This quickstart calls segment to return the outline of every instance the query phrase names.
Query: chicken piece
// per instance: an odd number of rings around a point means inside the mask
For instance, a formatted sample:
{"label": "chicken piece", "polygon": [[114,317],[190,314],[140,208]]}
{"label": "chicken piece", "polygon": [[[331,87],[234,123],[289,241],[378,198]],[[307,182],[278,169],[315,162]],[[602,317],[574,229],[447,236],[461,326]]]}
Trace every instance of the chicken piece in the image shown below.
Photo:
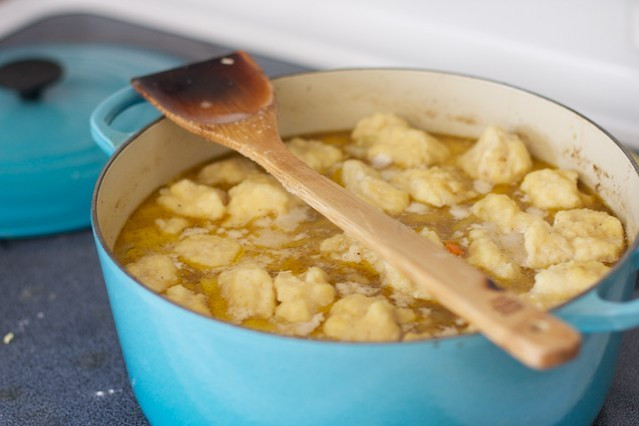
{"label": "chicken piece", "polygon": [[132,263],[126,265],[127,271],[146,286],[156,292],[162,292],[167,288],[177,283],[179,278],[178,270],[169,256],[161,254],[149,254]]}
{"label": "chicken piece", "polygon": [[450,156],[450,150],[436,138],[424,131],[411,128],[405,120],[391,114],[375,114],[359,121],[353,131],[352,136],[358,145],[365,148],[365,158],[377,167],[383,167],[394,164],[404,168],[426,166],[440,163]]}
{"label": "chicken piece", "polygon": [[233,185],[237,185],[251,175],[260,173],[256,164],[246,158],[238,157],[234,157],[228,159],[216,161],[202,168],[198,174],[197,180],[202,183],[208,185],[217,185],[222,184]]}
{"label": "chicken piece", "polygon": [[580,261],[597,260],[603,262],[613,262],[619,259],[625,247],[625,237],[623,227],[619,220],[605,212],[586,209],[574,209],[556,212],[553,226],[555,231],[570,241],[574,251],[574,259]]}
{"label": "chicken piece", "polygon": [[210,316],[210,311],[208,307],[208,298],[203,294],[199,294],[179,284],[166,289],[166,298],[192,311],[208,316]]}
{"label": "chicken piece", "polygon": [[232,269],[222,272],[218,277],[218,285],[220,286],[222,295],[228,304],[228,312],[234,322],[239,323],[249,318],[257,318],[268,319],[272,317],[275,309],[275,295],[273,281],[268,273],[258,265],[252,264],[245,265],[240,265]]}
{"label": "chicken piece", "polygon": [[333,305],[323,326],[324,333],[330,338],[347,341],[394,341],[399,340],[401,333],[398,315],[395,308],[384,296],[369,297],[359,294],[352,294],[341,299]]}
{"label": "chicken piece", "polygon": [[519,266],[490,236],[489,232],[484,229],[478,228],[470,231],[469,236],[470,241],[468,262],[477,267],[486,271],[491,275],[501,279],[509,280],[513,280],[521,276],[521,270]]}
{"label": "chicken piece", "polygon": [[525,297],[529,299],[539,306],[545,308],[549,308],[570,299],[575,296],[585,291],[589,288],[608,272],[610,268],[602,263],[597,261],[590,261],[584,262],[574,261],[571,261],[550,266],[538,272],[535,276],[535,284]]}
{"label": "chicken piece", "polygon": [[494,184],[506,184],[518,182],[532,167],[532,160],[525,145],[516,134],[507,132],[495,126],[488,126],[473,147],[459,158],[459,164],[468,175],[475,179],[479,179]]}
{"label": "chicken piece", "polygon": [[342,180],[346,189],[368,203],[391,214],[400,214],[409,204],[409,197],[407,192],[396,188],[381,178],[378,172],[357,160],[348,160],[343,164],[342,173]]}
{"label": "chicken piece", "polygon": [[193,266],[201,268],[215,268],[232,264],[241,252],[241,245],[232,239],[218,236],[204,234],[195,234],[187,237],[183,240],[176,244],[174,250],[181,260]]}
{"label": "chicken piece", "polygon": [[183,179],[167,188],[162,189],[157,200],[161,206],[174,213],[189,217],[201,219],[215,220],[220,218],[225,214],[226,210],[224,203],[224,193],[217,189],[204,185],[197,184],[187,179]]}
{"label": "chicken piece", "polygon": [[335,297],[335,289],[332,285],[328,283],[326,273],[321,269],[317,267],[313,267],[308,269],[306,273],[299,277],[294,276],[290,271],[280,272],[275,279],[274,283],[278,301],[281,302],[276,309],[276,317],[283,319],[289,322],[308,322],[318,313],[319,309],[328,305],[334,301]]}
{"label": "chicken piece", "polygon": [[341,150],[335,147],[316,140],[308,140],[300,138],[294,138],[286,143],[287,148],[302,161],[315,170],[321,173],[326,171],[333,165],[343,159],[343,154]]}
{"label": "chicken piece", "polygon": [[249,177],[241,183],[229,190],[229,194],[230,200],[228,206],[229,219],[226,225],[240,227],[247,224],[255,219],[267,216],[276,216],[286,214],[289,210],[293,197],[273,178],[264,174],[257,174]]}
{"label": "chicken piece", "polygon": [[583,205],[582,196],[577,187],[578,173],[572,170],[562,170],[544,169],[528,173],[525,177],[520,187],[530,198],[533,205],[541,209],[569,209],[581,207]]}
{"label": "chicken piece", "polygon": [[476,196],[476,192],[472,188],[472,181],[466,177],[459,171],[452,167],[439,167],[435,166],[427,169],[408,169],[394,176],[391,182],[400,188],[408,192],[413,199],[436,207],[451,206],[467,200]]}

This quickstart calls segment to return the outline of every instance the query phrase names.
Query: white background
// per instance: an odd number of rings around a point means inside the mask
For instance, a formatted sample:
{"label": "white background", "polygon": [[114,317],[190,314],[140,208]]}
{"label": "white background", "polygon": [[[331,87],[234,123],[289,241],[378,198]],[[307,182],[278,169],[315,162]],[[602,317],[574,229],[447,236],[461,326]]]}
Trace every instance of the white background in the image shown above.
{"label": "white background", "polygon": [[573,107],[602,125],[625,143],[639,148],[639,0],[591,0],[483,1],[339,0],[239,0],[217,1],[194,0],[0,0],[0,37],[37,19],[53,14],[86,12],[116,18],[236,48],[242,48],[292,62],[318,68],[337,68],[359,66],[406,66],[455,71],[500,80],[532,90]]}

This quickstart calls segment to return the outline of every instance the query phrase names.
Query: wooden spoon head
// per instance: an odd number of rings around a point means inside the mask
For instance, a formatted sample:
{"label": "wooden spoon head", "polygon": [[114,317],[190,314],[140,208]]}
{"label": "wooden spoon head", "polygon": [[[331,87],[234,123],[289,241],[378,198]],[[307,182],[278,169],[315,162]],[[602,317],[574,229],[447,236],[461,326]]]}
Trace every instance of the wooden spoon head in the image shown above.
{"label": "wooden spoon head", "polygon": [[164,112],[191,122],[203,125],[216,125],[239,121],[255,114],[272,104],[274,99],[272,86],[263,71],[249,55],[241,51],[228,55],[150,75],[134,78],[131,82],[134,88],[150,102]]}

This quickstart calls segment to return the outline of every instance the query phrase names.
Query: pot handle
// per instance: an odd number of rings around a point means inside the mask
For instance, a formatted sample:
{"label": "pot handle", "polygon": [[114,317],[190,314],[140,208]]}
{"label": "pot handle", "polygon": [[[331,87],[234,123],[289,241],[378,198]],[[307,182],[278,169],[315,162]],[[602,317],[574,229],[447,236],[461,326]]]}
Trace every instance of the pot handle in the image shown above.
{"label": "pot handle", "polygon": [[109,155],[110,155],[126,141],[135,135],[137,131],[131,132],[127,132],[115,129],[111,125],[117,116],[132,106],[146,101],[143,97],[136,92],[132,87],[127,87],[116,92],[99,104],[90,116],[90,125],[92,137],[100,148]]}
{"label": "pot handle", "polygon": [[[603,299],[595,288],[584,296],[577,302],[566,307],[558,312],[559,316],[574,326],[582,332],[591,333],[621,331],[639,327],[639,298],[633,300],[622,302],[614,302]],[[632,267],[632,272],[639,270],[639,248],[631,254],[630,260]]]}

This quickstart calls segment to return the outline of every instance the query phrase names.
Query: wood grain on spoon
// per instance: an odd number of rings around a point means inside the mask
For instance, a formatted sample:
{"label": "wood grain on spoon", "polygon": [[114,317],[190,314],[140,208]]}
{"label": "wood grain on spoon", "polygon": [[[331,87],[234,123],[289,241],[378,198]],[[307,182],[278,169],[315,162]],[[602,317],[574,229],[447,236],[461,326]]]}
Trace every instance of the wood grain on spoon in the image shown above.
{"label": "wood grain on spoon", "polygon": [[424,287],[446,307],[472,323],[489,339],[528,366],[539,369],[550,368],[574,358],[580,347],[580,335],[569,325],[523,301],[514,294],[498,288],[482,273],[457,257],[420,236],[409,228],[356,197],[331,180],[317,173],[288,151],[279,136],[272,86],[258,65],[244,51],[148,76],[133,79],[132,84],[144,97],[180,126],[209,140],[226,146],[255,161],[281,182],[286,189],[299,197],[346,232],[362,242],[420,286]]}

